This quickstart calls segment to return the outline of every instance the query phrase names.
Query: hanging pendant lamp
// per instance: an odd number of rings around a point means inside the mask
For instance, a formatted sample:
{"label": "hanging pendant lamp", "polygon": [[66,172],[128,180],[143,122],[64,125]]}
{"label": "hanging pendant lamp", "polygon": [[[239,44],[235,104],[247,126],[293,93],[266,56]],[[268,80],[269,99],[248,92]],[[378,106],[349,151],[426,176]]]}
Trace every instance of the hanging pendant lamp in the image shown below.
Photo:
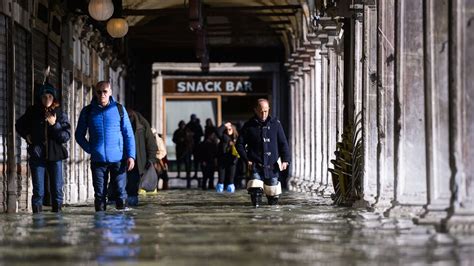
{"label": "hanging pendant lamp", "polygon": [[127,34],[128,30],[128,25],[127,21],[123,18],[111,18],[107,23],[107,32],[114,38],[121,38],[125,36]]}
{"label": "hanging pendant lamp", "polygon": [[105,21],[112,17],[114,10],[114,6],[112,2],[112,0],[92,0],[89,2],[88,9],[89,13],[92,18],[98,21]]}

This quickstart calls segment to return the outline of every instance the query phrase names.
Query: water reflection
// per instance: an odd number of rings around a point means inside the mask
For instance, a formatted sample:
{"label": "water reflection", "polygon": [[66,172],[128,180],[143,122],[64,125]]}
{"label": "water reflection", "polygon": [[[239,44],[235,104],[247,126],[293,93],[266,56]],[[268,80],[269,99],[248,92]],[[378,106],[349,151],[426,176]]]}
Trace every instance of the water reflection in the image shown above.
{"label": "water reflection", "polygon": [[94,230],[100,237],[99,244],[96,255],[97,261],[103,263],[117,260],[134,261],[140,251],[139,243],[140,237],[138,234],[132,232],[135,227],[135,223],[134,218],[124,213],[115,213],[111,214],[105,213],[98,213],[94,215]]}
{"label": "water reflection", "polygon": [[197,190],[172,190],[141,199],[139,207],[126,212],[109,210],[105,213],[94,213],[92,206],[67,207],[62,215],[46,212],[36,215],[28,214],[0,215],[0,264],[80,265],[115,264],[202,265],[307,265],[333,264],[350,265],[411,264],[469,265],[474,259],[474,235],[452,235],[435,233],[432,226],[416,226],[408,219],[399,220],[382,217],[374,213],[332,206],[329,200],[296,193],[284,193],[280,206],[266,206],[256,209],[251,206],[244,190],[231,195]]}

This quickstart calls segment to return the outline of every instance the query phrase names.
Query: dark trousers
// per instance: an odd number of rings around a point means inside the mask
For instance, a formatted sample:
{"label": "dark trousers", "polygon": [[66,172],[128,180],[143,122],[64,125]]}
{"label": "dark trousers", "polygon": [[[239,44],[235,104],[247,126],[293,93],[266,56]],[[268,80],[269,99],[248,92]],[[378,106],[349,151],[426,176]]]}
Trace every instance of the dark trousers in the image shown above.
{"label": "dark trousers", "polygon": [[191,153],[187,152],[177,159],[176,164],[177,162],[177,172],[178,178],[180,175],[180,171],[181,165],[183,162],[185,166],[186,176],[186,177],[190,177],[191,167]]}
{"label": "dark trousers", "polygon": [[105,204],[108,189],[107,186],[110,173],[110,178],[112,187],[116,188],[116,192],[114,196],[115,199],[120,199],[125,201],[127,197],[126,186],[127,181],[126,168],[127,165],[125,161],[110,163],[100,162],[91,162],[91,166],[93,182],[95,202]]}
{"label": "dark trousers", "polygon": [[218,182],[220,183],[224,183],[225,187],[230,184],[234,184],[234,180],[236,171],[236,164],[235,160],[231,161],[222,161],[219,163],[218,170],[218,178],[219,178]]}
{"label": "dark trousers", "polygon": [[193,162],[194,174],[194,178],[198,177],[197,176],[197,174],[199,170],[200,164],[198,160],[196,159],[197,157],[198,152],[197,149],[194,149],[193,152]]}
{"label": "dark trousers", "polygon": [[140,181],[140,177],[138,169],[138,167],[135,167],[133,170],[127,173],[127,180],[126,191],[128,196],[138,196],[139,185]]}
{"label": "dark trousers", "polygon": [[[201,166],[203,177],[201,185],[202,189],[204,190],[208,188],[210,189],[214,188],[214,179],[215,165],[214,161],[210,161],[205,164],[201,164]],[[209,182],[208,186],[207,183],[207,182]]]}
{"label": "dark trousers", "polygon": [[43,201],[45,190],[45,175],[47,171],[49,178],[52,206],[58,206],[63,203],[63,186],[62,165],[62,161],[54,161],[52,162],[44,160],[31,158],[29,162],[32,178],[33,188],[32,205],[38,207],[43,205]]}

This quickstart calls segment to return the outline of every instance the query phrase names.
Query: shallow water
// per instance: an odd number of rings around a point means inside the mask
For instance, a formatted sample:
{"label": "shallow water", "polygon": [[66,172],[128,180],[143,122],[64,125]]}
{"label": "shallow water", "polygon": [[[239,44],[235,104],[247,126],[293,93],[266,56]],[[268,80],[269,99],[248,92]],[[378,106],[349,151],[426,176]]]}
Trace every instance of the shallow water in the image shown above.
{"label": "shallow water", "polygon": [[139,207],[120,212],[109,206],[106,213],[95,214],[92,204],[88,205],[67,207],[62,214],[54,214],[47,211],[37,215],[28,214],[0,215],[0,263],[6,265],[22,264],[89,265],[105,264],[168,265],[316,265],[320,264],[359,265],[425,264],[454,265],[474,265],[474,235],[457,236],[437,233],[431,226],[416,226],[409,220],[383,219],[372,213],[331,206],[330,200],[292,192],[284,193],[279,206],[266,206],[256,209],[250,206],[248,195],[242,190],[234,194],[217,194],[211,191],[189,190],[170,190],[151,196],[142,197]]}

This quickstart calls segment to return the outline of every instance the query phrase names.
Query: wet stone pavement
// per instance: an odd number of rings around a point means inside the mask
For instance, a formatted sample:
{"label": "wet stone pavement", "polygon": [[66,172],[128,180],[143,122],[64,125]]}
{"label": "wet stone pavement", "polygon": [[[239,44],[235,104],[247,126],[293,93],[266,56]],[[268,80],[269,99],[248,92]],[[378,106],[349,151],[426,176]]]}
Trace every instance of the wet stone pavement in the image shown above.
{"label": "wet stone pavement", "polygon": [[426,264],[445,265],[474,265],[474,236],[468,235],[458,236],[436,233],[432,226],[416,226],[409,220],[382,219],[373,213],[332,206],[330,200],[293,192],[284,192],[280,206],[266,206],[256,209],[250,206],[248,196],[245,191],[239,190],[234,194],[217,194],[212,191],[174,189],[167,191],[160,191],[157,195],[142,197],[139,207],[119,212],[112,207],[105,213],[95,214],[92,205],[67,207],[62,214],[54,214],[47,211],[42,214],[34,215],[27,213],[10,215],[0,214],[0,265],[105,265],[321,265],[422,265]]}

